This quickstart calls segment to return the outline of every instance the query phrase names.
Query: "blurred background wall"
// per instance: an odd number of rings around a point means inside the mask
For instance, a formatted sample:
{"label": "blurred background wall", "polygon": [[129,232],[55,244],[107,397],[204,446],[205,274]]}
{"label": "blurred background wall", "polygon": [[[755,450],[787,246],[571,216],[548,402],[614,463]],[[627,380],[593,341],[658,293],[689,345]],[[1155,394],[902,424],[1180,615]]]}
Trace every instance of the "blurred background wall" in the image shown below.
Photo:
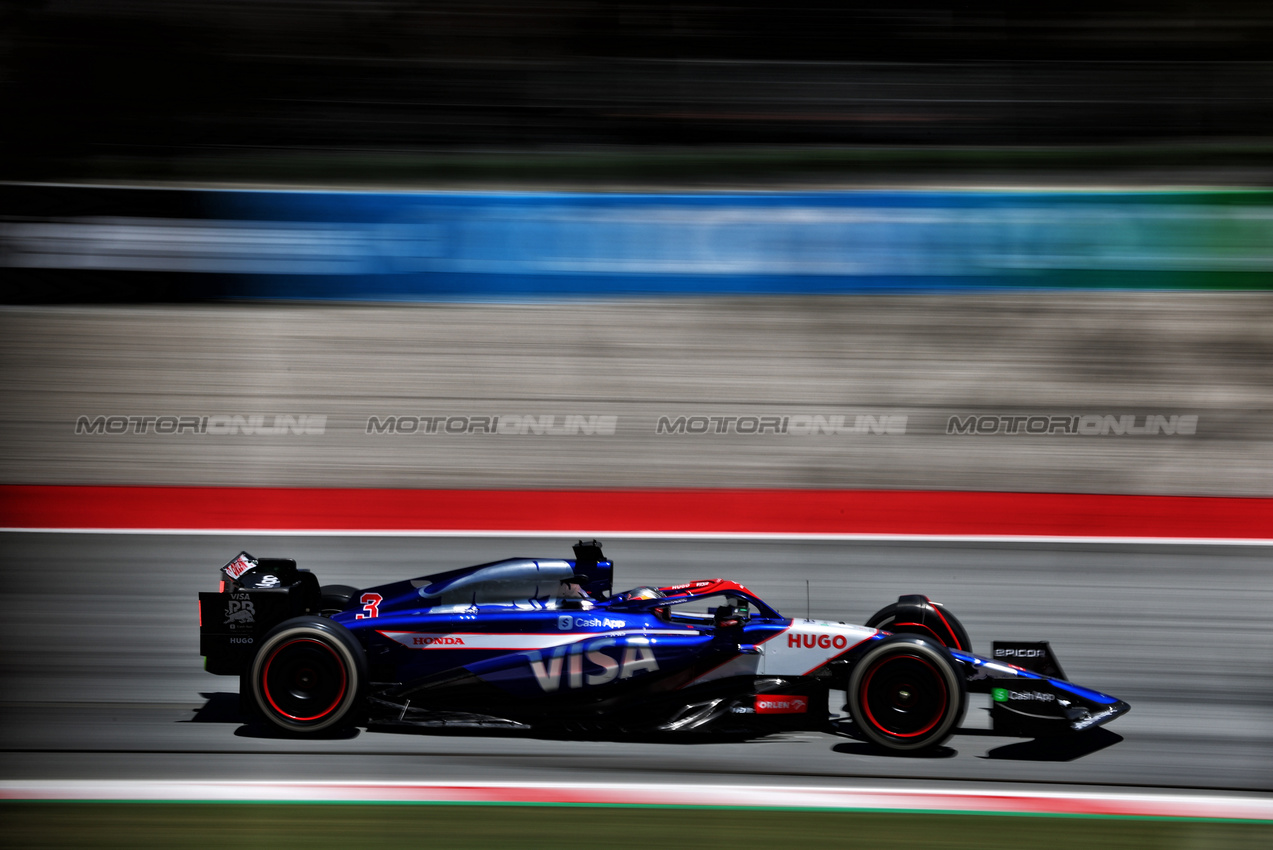
{"label": "blurred background wall", "polygon": [[428,304],[409,307],[260,305],[24,307],[0,312],[0,480],[7,483],[439,488],[806,487],[1273,496],[1273,438],[1268,390],[1273,383],[1273,306],[1262,293],[1097,293],[721,298],[598,303]]}
{"label": "blurred background wall", "polygon": [[[861,3],[454,2],[36,0],[4,4],[0,41],[0,301],[1,476],[5,482],[447,487],[639,486],[856,487],[1269,495],[1273,207],[1269,203],[1273,6],[1245,0],[1145,4]],[[158,421],[240,417],[245,430],[159,433]],[[777,416],[787,430],[740,433],[738,422]],[[382,430],[403,420],[431,419],[443,432]],[[126,421],[123,433],[80,428],[81,421]],[[547,433],[583,416],[593,433]],[[500,433],[494,417],[542,429]]]}

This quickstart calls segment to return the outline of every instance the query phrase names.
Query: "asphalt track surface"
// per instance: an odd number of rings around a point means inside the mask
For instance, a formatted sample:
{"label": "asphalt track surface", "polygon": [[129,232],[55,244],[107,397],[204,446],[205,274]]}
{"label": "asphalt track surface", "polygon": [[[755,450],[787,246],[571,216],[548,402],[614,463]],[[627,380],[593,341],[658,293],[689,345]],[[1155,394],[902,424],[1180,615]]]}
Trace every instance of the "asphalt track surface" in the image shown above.
{"label": "asphalt track surface", "polygon": [[986,697],[974,696],[962,730],[939,752],[925,757],[888,757],[849,737],[823,733],[784,734],[743,742],[561,740],[517,734],[400,734],[364,731],[342,738],[301,741],[263,735],[237,720],[237,680],[203,673],[197,649],[196,592],[216,587],[218,567],[243,548],[259,556],[291,556],[326,582],[365,586],[511,555],[568,556],[571,540],[467,538],[9,533],[0,536],[4,586],[0,599],[0,780],[155,779],[406,781],[714,782],[806,785],[869,781],[883,788],[911,782],[1002,787],[1129,786],[1273,791],[1273,588],[1268,569],[1273,547],[1094,544],[605,540],[622,587],[718,576],[740,580],[789,615],[861,621],[901,593],[922,592],[947,603],[967,625],[977,651],[987,652],[993,638],[1048,639],[1072,680],[1128,700],[1132,713],[1066,748],[990,735]]}

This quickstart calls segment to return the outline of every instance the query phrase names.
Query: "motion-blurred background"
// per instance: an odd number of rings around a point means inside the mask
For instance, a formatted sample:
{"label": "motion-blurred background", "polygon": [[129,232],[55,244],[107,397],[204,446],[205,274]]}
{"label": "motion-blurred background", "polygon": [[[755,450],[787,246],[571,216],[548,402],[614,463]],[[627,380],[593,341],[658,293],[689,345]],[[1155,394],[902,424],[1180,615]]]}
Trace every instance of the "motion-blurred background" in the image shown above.
{"label": "motion-blurred background", "polygon": [[[31,0],[5,4],[1,39],[0,294],[10,305],[134,303],[134,310],[4,312],[6,420],[0,467],[9,482],[403,486],[788,486],[1268,495],[1273,211],[1267,190],[1273,156],[1273,11],[1267,3],[742,3],[429,3]],[[326,415],[325,433],[270,444],[224,435],[75,433],[79,416]],[[370,416],[617,416],[612,435],[522,440],[480,433],[369,434]],[[658,433],[662,416],[906,417],[878,434]],[[965,429],[972,416],[1069,416],[1043,433],[981,419],[976,435]]]}
{"label": "motion-blurred background", "polygon": [[[1271,121],[1273,8],[1258,0],[1051,3],[969,2],[658,2],[638,0],[540,2],[376,0],[206,0],[195,2],[60,0],[6,0],[0,32],[5,175],[244,176],[377,177],[542,176],[547,166],[528,154],[593,155],[559,170],[576,175],[672,176],[695,181],[738,167],[738,162],[620,163],[595,159],[600,152],[751,146],[815,145],[793,164],[773,153],[748,167],[768,176],[809,169],[834,172],[862,160],[892,162],[898,145],[923,147],[937,163],[1001,167],[1031,162],[1031,155],[942,157],[933,149],[945,146],[1151,145],[1131,156],[1108,149],[1106,159],[1126,165],[1266,163]],[[517,159],[434,163],[422,154],[518,153]],[[882,147],[877,152],[842,150],[845,145]],[[1167,143],[1206,149],[1160,150]]]}
{"label": "motion-blurred background", "polygon": [[[834,783],[847,777],[1158,786],[1258,791],[1273,789],[1268,547],[1232,541],[1269,538],[1273,469],[1273,8],[1266,0],[1056,2],[500,0],[3,0],[0,24],[0,528],[160,528],[164,534],[0,534],[1,779],[176,778],[616,779]],[[297,558],[327,581],[362,586],[517,554],[561,556],[574,538],[603,532],[567,510],[553,520],[561,540],[503,536],[538,492],[582,489],[587,500],[663,488],[696,491],[705,522],[782,514],[789,491],[856,491],[859,507],[883,491],[946,491],[908,505],[950,505],[981,491],[1071,495],[973,518],[981,532],[1031,540],[658,539],[668,528],[624,525],[655,540],[605,539],[627,587],[719,574],[744,580],[785,611],[858,621],[900,593],[923,592],[952,605],[984,652],[993,638],[1048,639],[1078,680],[1128,700],[1134,711],[1087,752],[1049,755],[973,728],[938,759],[883,759],[811,734],[756,747],[392,736],[282,742],[238,732],[234,686],[200,670],[193,601],[235,551]],[[203,534],[209,529],[353,529],[338,505],[372,489],[462,490],[476,524],[412,515],[410,529],[454,538]],[[763,507],[725,516],[720,490]],[[904,516],[908,528],[941,529],[945,516]],[[173,486],[201,486],[202,511]],[[856,519],[830,507],[832,532]],[[489,490],[526,491],[483,505]],[[1180,847],[1208,843],[1180,829]]]}
{"label": "motion-blurred background", "polygon": [[[28,309],[0,313],[7,413],[0,468],[6,482],[431,487],[688,486],[1015,490],[1157,494],[1268,495],[1273,460],[1267,423],[1273,383],[1273,197],[1266,191],[1273,163],[1273,7],[1256,1],[1094,4],[733,2],[177,2],[6,2],[1,30],[0,297]],[[325,416],[322,433],[280,436],[106,429],[105,417]],[[541,417],[606,416],[606,434],[543,437]],[[765,415],[809,425],[750,433],[703,419]],[[537,431],[510,436],[472,423],[478,417],[534,417]],[[397,431],[400,417],[449,417],[441,430]]]}
{"label": "motion-blurred background", "polygon": [[[0,292],[3,328],[5,416],[0,473],[13,484],[224,484],[330,486],[765,486],[1262,495],[1270,492],[1273,280],[1273,59],[1273,7],[1247,0],[1212,3],[767,3],[287,1],[20,1],[5,2],[1,29]],[[322,433],[279,437],[106,429],[106,416],[325,416]],[[702,420],[768,415],[813,425],[798,431],[694,430]],[[544,438],[540,417],[606,416],[608,433]],[[528,440],[473,423],[480,416],[537,422]],[[397,430],[399,417],[449,416],[441,430]]]}

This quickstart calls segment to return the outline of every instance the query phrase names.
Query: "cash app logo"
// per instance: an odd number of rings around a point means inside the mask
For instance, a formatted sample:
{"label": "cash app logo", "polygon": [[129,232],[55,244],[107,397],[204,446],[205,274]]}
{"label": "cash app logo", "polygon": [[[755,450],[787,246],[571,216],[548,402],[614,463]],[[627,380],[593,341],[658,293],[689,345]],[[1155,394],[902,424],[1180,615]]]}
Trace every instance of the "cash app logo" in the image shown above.
{"label": "cash app logo", "polygon": [[992,690],[992,697],[995,702],[1005,702],[1009,700],[1010,693],[1008,689],[1002,688],[996,688]]}

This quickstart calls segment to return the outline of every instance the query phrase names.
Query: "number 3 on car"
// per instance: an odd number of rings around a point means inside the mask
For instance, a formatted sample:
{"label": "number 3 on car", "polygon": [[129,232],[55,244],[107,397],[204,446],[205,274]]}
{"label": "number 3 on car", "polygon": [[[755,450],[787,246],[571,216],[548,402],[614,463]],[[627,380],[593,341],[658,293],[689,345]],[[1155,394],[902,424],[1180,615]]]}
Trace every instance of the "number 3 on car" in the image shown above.
{"label": "number 3 on car", "polygon": [[360,596],[360,601],[365,613],[357,614],[355,619],[371,619],[379,617],[379,606],[383,601],[382,595],[375,593],[365,593]]}

